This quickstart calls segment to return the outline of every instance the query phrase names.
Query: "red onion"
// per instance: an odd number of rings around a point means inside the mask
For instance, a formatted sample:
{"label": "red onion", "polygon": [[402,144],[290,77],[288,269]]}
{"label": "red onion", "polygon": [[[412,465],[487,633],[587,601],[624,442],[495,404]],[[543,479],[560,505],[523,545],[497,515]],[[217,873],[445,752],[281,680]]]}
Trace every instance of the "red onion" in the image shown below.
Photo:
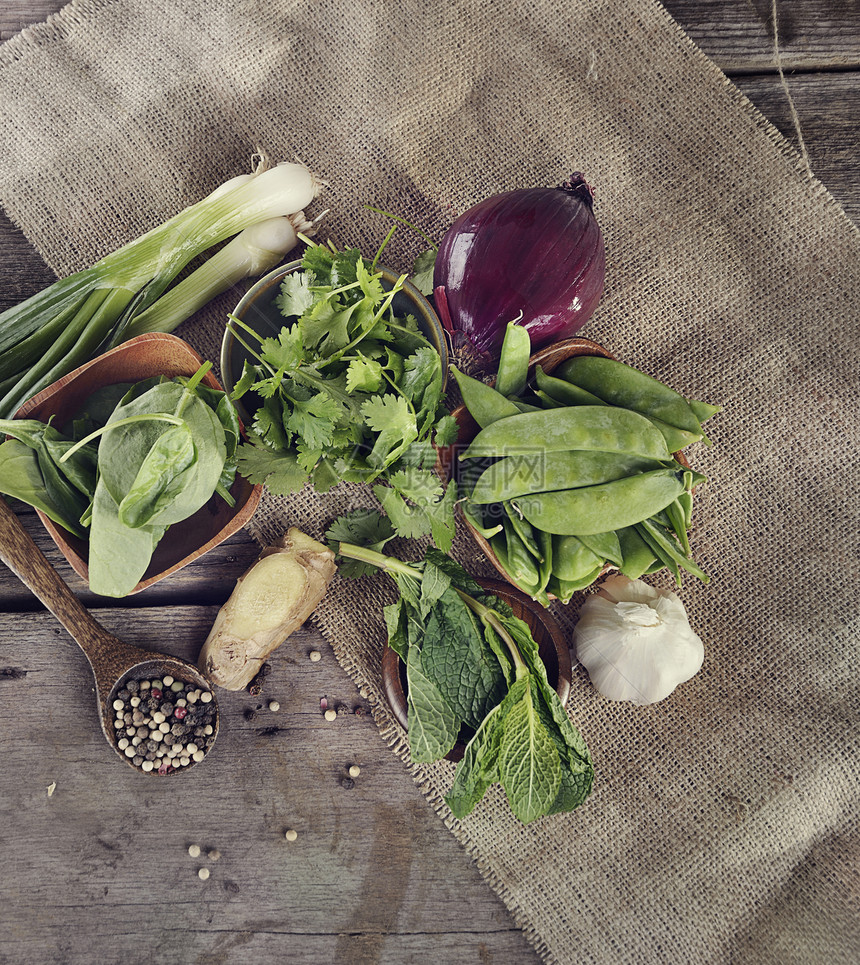
{"label": "red onion", "polygon": [[471,207],[455,221],[442,240],[436,259],[434,274],[434,297],[439,315],[458,346],[496,362],[507,322],[517,320],[528,329],[534,349],[574,335],[591,316],[604,290],[605,256],[602,234],[592,211],[592,191],[581,174],[575,173],[559,187],[522,189],[495,195]]}

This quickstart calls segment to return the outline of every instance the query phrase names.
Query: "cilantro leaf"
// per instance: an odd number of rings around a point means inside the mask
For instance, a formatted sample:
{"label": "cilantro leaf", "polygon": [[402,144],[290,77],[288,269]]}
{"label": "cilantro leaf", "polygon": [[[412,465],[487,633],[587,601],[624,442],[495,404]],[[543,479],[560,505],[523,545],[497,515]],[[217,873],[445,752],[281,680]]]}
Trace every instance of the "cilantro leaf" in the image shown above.
{"label": "cilantro leaf", "polygon": [[266,448],[246,443],[237,449],[238,471],[253,484],[264,484],[274,495],[288,495],[299,491],[307,481],[308,475],[298,464],[295,454],[290,452],[275,452]]}
{"label": "cilantro leaf", "polygon": [[423,295],[428,296],[433,293],[433,278],[437,249],[431,248],[418,255],[413,264],[410,280]]}
{"label": "cilantro leaf", "polygon": [[347,369],[346,376],[347,391],[351,393],[358,391],[375,392],[380,389],[383,383],[383,368],[379,362],[359,354],[357,358],[351,360]]}
{"label": "cilantro leaf", "polygon": [[325,450],[331,445],[335,426],[341,415],[341,407],[336,400],[325,394],[320,393],[312,396],[308,401],[294,401],[292,411],[285,423],[287,429],[299,436],[306,448]]}
{"label": "cilantro leaf", "polygon": [[291,437],[286,433],[284,425],[284,413],[280,400],[276,398],[267,398],[255,414],[253,420],[253,431],[264,440],[267,445],[273,449],[286,450],[289,446]]}
{"label": "cilantro leaf", "polygon": [[[344,514],[333,521],[326,532],[325,537],[334,552],[338,553],[338,545],[342,542],[358,545],[380,553],[395,534],[390,520],[376,510],[359,508]],[[343,576],[356,577],[375,571],[372,565],[353,560],[343,560],[339,565],[339,571]]]}
{"label": "cilantro leaf", "polygon": [[252,364],[246,359],[243,364],[243,370],[241,376],[230,395],[231,400],[236,401],[246,394],[260,378],[262,373],[260,367]]}
{"label": "cilantro leaf", "polygon": [[446,414],[436,423],[434,441],[436,445],[442,448],[456,444],[459,435],[459,426],[453,416]]}
{"label": "cilantro leaf", "polygon": [[302,334],[297,324],[290,327],[283,326],[277,337],[264,339],[261,344],[261,354],[264,360],[282,374],[298,366],[301,362],[303,357]]}
{"label": "cilantro leaf", "polygon": [[394,489],[385,485],[375,485],[373,490],[400,537],[417,539],[430,534],[431,529],[430,521],[423,508],[407,503],[403,496]]}
{"label": "cilantro leaf", "polygon": [[362,404],[361,409],[364,420],[369,429],[378,434],[368,459],[371,466],[382,469],[394,462],[409,445],[418,438],[418,429],[415,417],[407,402],[401,395],[374,396]]}
{"label": "cilantro leaf", "polygon": [[280,292],[275,301],[276,305],[283,315],[287,317],[293,316],[300,317],[313,303],[314,297],[311,287],[314,281],[313,273],[303,272],[292,272],[284,277]]}

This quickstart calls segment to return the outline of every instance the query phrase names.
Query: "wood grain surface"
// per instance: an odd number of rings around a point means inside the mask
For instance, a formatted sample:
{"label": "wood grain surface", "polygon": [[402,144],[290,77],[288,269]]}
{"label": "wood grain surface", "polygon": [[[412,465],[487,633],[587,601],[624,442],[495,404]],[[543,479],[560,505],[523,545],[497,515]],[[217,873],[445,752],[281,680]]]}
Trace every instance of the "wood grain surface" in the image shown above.
{"label": "wood grain surface", "polygon": [[[9,965],[120,963],[320,963],[537,963],[538,957],[475,866],[425,802],[402,765],[382,742],[365,704],[323,640],[306,627],[275,653],[263,695],[221,692],[222,734],[203,766],[163,785],[121,766],[99,730],[88,663],[68,635],[4,566],[0,571],[0,964]],[[778,0],[779,51],[774,51],[773,0],[665,0],[667,10],[791,143],[806,150],[812,170],[856,222],[860,217],[860,191],[855,148],[860,112],[860,3],[850,0]],[[71,588],[107,628],[129,643],[195,659],[218,609],[259,550],[242,532],[205,557],[135,597],[113,603],[94,597],[57,551],[32,512],[17,504],[22,522]],[[0,218],[0,310],[53,281],[53,276],[8,218]],[[47,17],[62,6],[49,0],[0,0],[0,41]],[[323,698],[342,712],[327,723],[319,707]],[[354,763],[362,769],[351,784],[346,771]],[[187,853],[192,843],[204,849],[197,860]],[[282,710],[268,711],[268,700],[277,699]],[[287,829],[297,830],[296,841],[284,840]],[[204,866],[211,874],[204,882],[196,873]]]}

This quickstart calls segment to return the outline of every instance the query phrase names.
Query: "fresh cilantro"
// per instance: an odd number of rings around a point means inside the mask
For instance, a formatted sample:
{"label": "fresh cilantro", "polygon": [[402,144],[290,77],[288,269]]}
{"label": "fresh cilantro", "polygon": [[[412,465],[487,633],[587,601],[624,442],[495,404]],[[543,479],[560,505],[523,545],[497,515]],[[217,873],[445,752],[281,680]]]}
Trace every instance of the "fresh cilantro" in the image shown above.
{"label": "fresh cilantro", "polygon": [[276,299],[276,304],[281,313],[288,318],[292,316],[298,318],[311,307],[315,296],[311,290],[314,283],[314,274],[307,272],[291,272],[284,277],[279,295]]}
{"label": "fresh cilantro", "polygon": [[[336,554],[340,543],[355,543],[380,553],[395,534],[391,521],[374,509],[355,509],[337,518],[330,526],[324,536]],[[357,577],[373,571],[374,567],[369,564],[345,559],[339,566],[339,571],[343,576]]]}
{"label": "fresh cilantro", "polygon": [[366,425],[377,435],[368,461],[372,466],[381,469],[391,465],[419,435],[414,413],[405,398],[399,395],[373,396],[362,405],[362,412]]}
{"label": "fresh cilantro", "polygon": [[275,452],[266,448],[246,443],[237,448],[238,471],[254,485],[263,484],[275,495],[288,495],[299,491],[307,481],[308,475],[299,465],[295,453],[287,451]]}
{"label": "fresh cilantro", "polygon": [[347,389],[351,394],[357,391],[376,392],[383,386],[383,366],[377,361],[360,354],[350,361],[346,373],[346,381]]}
{"label": "fresh cilantro", "polygon": [[453,533],[454,488],[446,489],[433,471],[436,463],[435,445],[445,445],[457,429],[441,402],[443,374],[440,357],[422,333],[414,316],[395,313],[397,282],[391,292],[384,289],[381,274],[354,249],[341,250],[312,244],[304,254],[301,270],[287,275],[275,303],[284,316],[284,327],[272,337],[262,337],[240,319],[230,321],[247,339],[257,338],[256,363],[247,363],[232,395],[253,409],[249,426],[252,445],[242,448],[239,472],[277,492],[294,492],[308,477],[320,492],[343,481],[377,484],[398,536],[430,537],[441,546],[449,546]]}
{"label": "fresh cilantro", "polygon": [[413,264],[410,280],[423,295],[428,296],[433,293],[433,282],[435,262],[437,253],[437,248],[430,248],[418,255]]}

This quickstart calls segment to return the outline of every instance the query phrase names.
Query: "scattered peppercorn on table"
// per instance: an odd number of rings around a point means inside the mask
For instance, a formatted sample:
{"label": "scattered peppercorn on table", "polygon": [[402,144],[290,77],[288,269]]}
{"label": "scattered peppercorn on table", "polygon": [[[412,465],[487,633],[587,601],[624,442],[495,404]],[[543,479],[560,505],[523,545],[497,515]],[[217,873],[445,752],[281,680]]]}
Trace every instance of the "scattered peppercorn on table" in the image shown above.
{"label": "scattered peppercorn on table", "polygon": [[[478,963],[525,965],[542,960],[498,897],[426,802],[402,765],[380,738],[367,705],[321,635],[306,624],[272,655],[250,691],[215,690],[221,714],[220,738],[199,766],[164,780],[123,767],[99,731],[90,666],[55,620],[5,568],[0,568],[0,941],[0,960],[15,965],[127,961],[261,963]],[[128,643],[196,660],[216,614],[260,549],[244,532],[140,595],[115,601],[95,596],[67,565],[31,510],[13,503],[23,523],[61,575],[105,627]],[[860,18],[853,4],[797,0],[791,6],[794,31],[781,62],[787,75],[795,65],[814,71],[845,62],[841,72],[792,77],[791,84],[814,170],[856,221],[860,216],[855,155],[841,139],[856,129],[857,101],[848,99],[860,59]],[[772,38],[746,0],[665,0],[665,7],[787,136],[793,137],[791,110],[772,67]],[[4,214],[0,220],[0,309],[53,282],[53,276]],[[0,41],[59,10],[59,0],[0,1]],[[825,9],[835,15],[808,35]],[[187,741],[190,756],[203,752]]]}

